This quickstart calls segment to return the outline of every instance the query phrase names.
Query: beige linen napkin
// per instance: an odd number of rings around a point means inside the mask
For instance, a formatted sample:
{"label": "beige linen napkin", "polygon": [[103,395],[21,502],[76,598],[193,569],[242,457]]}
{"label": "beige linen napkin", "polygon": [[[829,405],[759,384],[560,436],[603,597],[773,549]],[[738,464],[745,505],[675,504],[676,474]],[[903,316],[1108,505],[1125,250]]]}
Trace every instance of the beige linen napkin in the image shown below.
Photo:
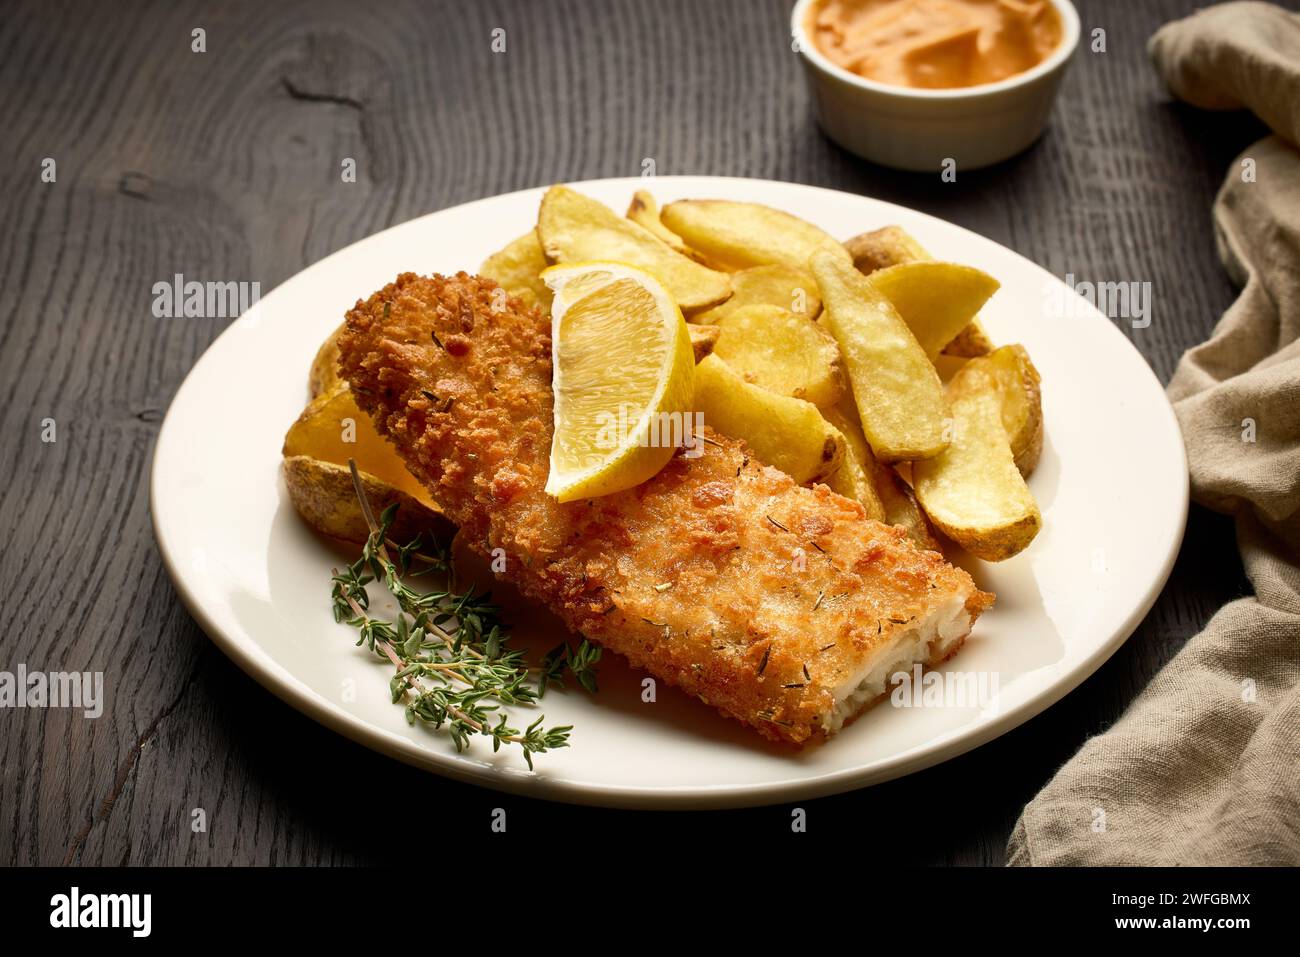
{"label": "beige linen napkin", "polygon": [[1277,133],[1254,144],[1232,163],[1214,206],[1219,257],[1242,292],[1217,325],[1210,340],[1185,354],[1168,389],[1188,446],[1193,500],[1234,516],[1245,570],[1257,594],[1229,603],[1163,669],[1110,730],[1090,739],[1023,810],[1007,846],[1009,863],[1017,865],[1300,865],[1300,153],[1293,144],[1300,143],[1300,17],[1264,3],[1240,2],[1211,7],[1160,29],[1150,41],[1150,55],[1175,96],[1206,109],[1251,109]]}

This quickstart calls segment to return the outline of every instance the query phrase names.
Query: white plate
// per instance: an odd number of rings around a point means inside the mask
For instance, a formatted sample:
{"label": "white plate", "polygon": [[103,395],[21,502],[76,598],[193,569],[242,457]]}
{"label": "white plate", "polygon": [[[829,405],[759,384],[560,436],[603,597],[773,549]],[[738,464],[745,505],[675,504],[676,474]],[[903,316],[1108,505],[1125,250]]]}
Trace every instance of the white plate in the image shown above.
{"label": "white plate", "polygon": [[[852,789],[915,771],[972,749],[1034,716],[1078,685],[1114,652],[1147,613],[1169,573],[1182,537],[1188,501],[1187,470],[1180,432],[1159,382],[1127,339],[1095,309],[1064,318],[1045,316],[1046,296],[1060,281],[1024,258],[967,230],[901,207],[841,192],[779,182],[705,177],[661,177],[576,183],[579,189],[622,211],[634,190],[649,185],[661,202],[689,196],[752,200],[790,211],[842,238],[887,224],[901,224],[937,257],[981,267],[1003,283],[982,314],[994,341],[1024,343],[1042,374],[1047,443],[1031,484],[1043,510],[1044,529],[1026,552],[998,566],[962,559],[979,584],[999,597],[949,668],[997,675],[998,695],[987,707],[903,708],[879,705],[826,744],[794,752],[769,744],[692,699],[661,686],[656,704],[641,703],[640,676],[611,655],[602,665],[600,694],[549,694],[543,705],[548,724],[574,724],[572,747],[539,756],[534,774],[511,748],[494,755],[484,741],[458,756],[444,734],[409,726],[387,695],[388,670],[353,645],[353,632],[330,618],[329,570],[352,553],[315,537],[295,516],[279,473],[283,433],[305,405],[307,369],[316,349],[352,305],[402,272],[467,271],[534,223],[541,189],[499,196],[421,217],[356,243],[305,270],[273,291],[218,338],[182,383],[159,433],[152,476],[152,514],[164,561],[186,606],[219,647],[267,689],[327,726],[392,757],[468,782],[536,797],[626,807],[730,807],[796,800]],[[542,612],[512,604],[516,636],[555,627]]]}

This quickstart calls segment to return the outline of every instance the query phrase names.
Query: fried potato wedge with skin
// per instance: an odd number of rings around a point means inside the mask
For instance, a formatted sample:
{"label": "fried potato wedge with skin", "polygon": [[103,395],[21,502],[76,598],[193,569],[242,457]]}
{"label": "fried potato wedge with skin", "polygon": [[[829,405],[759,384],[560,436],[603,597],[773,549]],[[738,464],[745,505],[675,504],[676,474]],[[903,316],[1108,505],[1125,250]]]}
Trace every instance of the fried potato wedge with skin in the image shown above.
{"label": "fried potato wedge with skin", "polygon": [[640,268],[655,277],[666,288],[681,310],[699,310],[723,301],[732,294],[729,275],[709,268],[672,249],[652,233],[631,220],[619,216],[603,204],[562,185],[550,187],[542,200],[537,227],[537,234],[546,257],[554,263],[574,263],[598,260],[616,261]]}
{"label": "fried potato wedge with skin", "polygon": [[948,414],[942,386],[935,368],[889,300],[846,259],[819,252],[810,261],[824,304],[823,320],[839,345],[864,432],[876,456],[888,462],[929,458],[946,448],[945,423]]}
{"label": "fried potato wedge with skin", "polygon": [[826,479],[826,484],[833,490],[862,504],[869,518],[879,521],[886,521],[885,509],[877,492],[873,475],[876,465],[873,455],[858,422],[855,409],[850,417],[838,406],[822,410],[824,417],[846,440],[846,453],[843,466]]}
{"label": "fried potato wedge with skin", "polygon": [[815,281],[805,270],[777,264],[741,269],[731,275],[733,294],[726,302],[688,318],[692,322],[717,324],[727,315],[739,309],[755,305],[769,305],[778,307],[812,320],[821,312],[822,304]]}
{"label": "fried potato wedge with skin", "polygon": [[974,318],[941,350],[945,354],[960,357],[977,357],[987,354],[997,348],[984,329],[978,318]]}
{"label": "fried potato wedge with skin", "polygon": [[1006,429],[1015,464],[1022,475],[1027,478],[1036,466],[1043,447],[1043,418],[1041,400],[1041,378],[1023,346],[1012,344],[1000,348],[986,356],[967,359],[958,374],[953,377],[948,390],[949,398],[977,391],[992,391],[1000,398],[1003,425]]}
{"label": "fried potato wedge with skin", "polygon": [[809,259],[815,252],[822,251],[841,257],[846,264],[850,262],[849,255],[841,244],[819,228],[791,214],[760,204],[726,200],[684,200],[667,204],[659,215],[665,226],[678,235],[710,265],[717,269],[738,270],[769,264],[780,264],[799,270],[805,270]]}
{"label": "fried potato wedge with skin", "polygon": [[958,334],[966,327],[1001,284],[990,275],[972,267],[933,261],[917,261],[893,266],[871,273],[868,280],[889,299],[931,360]]}
{"label": "fried potato wedge with skin", "polygon": [[337,368],[339,356],[337,340],[344,327],[340,324],[322,344],[316,353],[309,371],[309,397],[313,399],[341,388],[346,388],[346,384],[339,377]]}
{"label": "fried potato wedge with skin", "polygon": [[343,466],[352,458],[360,470],[376,480],[402,492],[432,510],[437,510],[437,505],[418,480],[410,473],[394,448],[379,435],[369,416],[358,407],[350,390],[344,386],[311,401],[286,434],[282,452],[284,458],[303,457]]}
{"label": "fried potato wedge with skin", "polygon": [[879,521],[884,521],[884,514],[870,478],[850,450],[845,456],[839,469],[822,479],[822,483],[838,494],[861,504],[869,518]]}
{"label": "fried potato wedge with skin", "polygon": [[942,548],[929,521],[919,503],[911,486],[893,466],[877,461],[874,474],[876,492],[880,499],[885,512],[885,523],[903,527],[914,542],[924,549],[941,552]]}
{"label": "fried potato wedge with skin", "polygon": [[639,190],[634,193],[626,214],[627,218],[639,224],[677,252],[699,261],[699,255],[691,250],[680,237],[664,226],[660,218],[658,205],[652,194],[645,190]]}
{"label": "fried potato wedge with skin", "polygon": [[696,363],[701,361],[713,351],[721,331],[719,327],[715,325],[688,324],[687,328]]}
{"label": "fried potato wedge with skin", "polygon": [[866,274],[906,262],[927,260],[931,258],[928,253],[912,236],[899,226],[891,225],[853,237],[843,243],[858,270]]}
{"label": "fried potato wedge with skin", "polygon": [[[910,486],[891,465],[881,462],[876,458],[862,433],[858,412],[850,395],[833,409],[825,413],[829,421],[843,432],[848,440],[851,452],[861,460],[863,472],[871,485],[871,494],[879,504],[883,516],[878,519],[888,524],[903,527],[911,539],[919,546],[928,550],[941,551],[941,547]],[[870,513],[872,509],[864,500],[864,504]]]}
{"label": "fried potato wedge with skin", "polygon": [[[292,504],[309,526],[328,536],[359,544],[367,541],[369,529],[357,498],[349,467],[303,455],[294,455],[283,459],[283,473]],[[358,468],[363,488],[375,515],[395,503],[399,505],[390,533],[394,540],[404,542],[412,540],[417,534],[428,531],[443,535],[455,532],[445,518],[408,494]]]}
{"label": "fried potato wedge with skin", "polygon": [[820,407],[829,407],[839,400],[844,384],[838,347],[832,336],[817,324],[776,306],[756,305],[737,310],[722,318],[718,324],[720,333],[713,351],[747,381],[776,393],[806,400]]}
{"label": "fried potato wedge with skin", "polygon": [[479,269],[479,274],[496,282],[509,294],[548,315],[553,295],[539,275],[549,265],[544,254],[536,230],[530,230],[487,258]]}
{"label": "fried potato wedge with skin", "polygon": [[1027,547],[1040,530],[1042,519],[1037,503],[1016,466],[1002,418],[1001,398],[992,390],[963,391],[954,389],[951,405],[953,419],[952,442],[943,452],[931,459],[912,463],[913,487],[920,505],[938,529],[971,554],[988,562],[1007,560]]}
{"label": "fried potato wedge with skin", "polygon": [[801,484],[821,480],[839,469],[847,450],[844,436],[829,425],[815,406],[806,401],[776,394],[746,382],[721,359],[714,355],[705,358],[695,369],[695,407],[703,416],[705,425],[721,433],[744,441],[759,460],[785,472]]}
{"label": "fried potato wedge with skin", "polygon": [[[289,430],[283,448],[283,471],[291,503],[308,525],[324,535],[362,544],[368,538],[368,527],[356,497],[346,460],[354,458],[372,506],[380,510],[395,502],[400,505],[393,528],[400,541],[410,541],[418,531],[446,524],[426,490],[406,469],[396,451],[380,438],[369,417],[357,407],[347,384],[337,376],[338,351],[337,338],[342,325],[323,342],[314,359],[309,374],[310,403]],[[345,434],[356,441],[344,442]]]}
{"label": "fried potato wedge with skin", "polygon": [[[844,244],[859,271],[868,274],[900,264],[921,261],[929,261],[934,258],[912,236],[899,226],[891,225],[853,237]],[[977,317],[975,318],[943,347],[943,352],[952,355],[969,357],[987,354],[995,348]]]}

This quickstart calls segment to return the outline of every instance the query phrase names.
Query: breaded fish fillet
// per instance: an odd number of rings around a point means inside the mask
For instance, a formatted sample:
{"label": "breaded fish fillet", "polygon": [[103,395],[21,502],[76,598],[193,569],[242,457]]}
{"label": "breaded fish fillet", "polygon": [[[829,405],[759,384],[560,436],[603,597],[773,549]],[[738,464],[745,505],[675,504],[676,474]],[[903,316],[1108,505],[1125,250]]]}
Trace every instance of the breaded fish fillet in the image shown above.
{"label": "breaded fish fillet", "polygon": [[915,548],[901,529],[866,519],[861,506],[820,486],[810,489],[751,458],[739,441],[710,433],[703,456],[676,455],[660,473],[637,489],[562,505],[544,493],[552,433],[550,322],[485,279],[466,275],[421,277],[408,272],[348,312],[339,368],[358,400],[476,550],[487,556],[502,548],[507,576],[524,593],[546,604],[571,628],[773,739],[797,743],[832,732],[887,688],[888,676],[917,662],[938,663],[953,653],[993,598],[936,553]]}

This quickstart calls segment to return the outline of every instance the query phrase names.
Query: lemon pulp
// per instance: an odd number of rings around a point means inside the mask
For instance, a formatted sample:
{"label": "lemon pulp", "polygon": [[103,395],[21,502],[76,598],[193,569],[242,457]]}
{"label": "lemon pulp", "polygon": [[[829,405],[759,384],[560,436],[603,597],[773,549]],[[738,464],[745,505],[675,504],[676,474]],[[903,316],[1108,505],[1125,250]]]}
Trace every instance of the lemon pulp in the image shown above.
{"label": "lemon pulp", "polygon": [[[684,319],[662,286],[648,274],[624,264],[590,263],[554,267],[543,275],[556,294],[552,310],[553,354],[554,430],[546,491],[562,502],[630,489],[651,477],[671,458],[675,448],[663,440],[666,435],[681,435],[693,400],[693,355]],[[679,417],[677,428],[663,427],[674,414]]]}

